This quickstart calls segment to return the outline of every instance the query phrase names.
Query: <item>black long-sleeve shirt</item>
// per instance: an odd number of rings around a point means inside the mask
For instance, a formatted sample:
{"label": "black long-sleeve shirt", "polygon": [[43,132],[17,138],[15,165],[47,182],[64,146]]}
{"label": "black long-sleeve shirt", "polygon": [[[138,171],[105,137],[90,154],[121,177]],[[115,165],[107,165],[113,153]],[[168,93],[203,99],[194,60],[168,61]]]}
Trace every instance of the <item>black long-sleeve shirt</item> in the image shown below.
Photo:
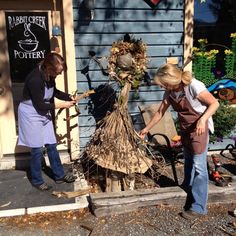
{"label": "black long-sleeve shirt", "polygon": [[27,100],[31,99],[34,107],[37,110],[43,111],[55,109],[55,105],[53,102],[47,103],[49,102],[44,100],[45,86],[49,88],[54,87],[54,92],[53,97],[55,97],[61,100],[67,101],[71,101],[70,95],[61,91],[56,88],[55,80],[56,79],[52,78],[48,81],[45,80],[45,76],[42,70],[38,67],[37,67],[31,71],[26,78],[23,91],[23,100]]}

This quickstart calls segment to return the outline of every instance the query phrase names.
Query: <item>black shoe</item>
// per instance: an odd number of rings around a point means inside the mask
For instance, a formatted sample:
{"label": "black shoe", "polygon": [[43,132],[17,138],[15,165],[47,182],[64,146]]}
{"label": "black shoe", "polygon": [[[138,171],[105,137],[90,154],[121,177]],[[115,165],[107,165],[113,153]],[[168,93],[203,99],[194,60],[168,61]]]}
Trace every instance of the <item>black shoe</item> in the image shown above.
{"label": "black shoe", "polygon": [[182,217],[187,220],[192,220],[202,217],[203,215],[199,213],[195,212],[191,210],[186,210],[188,211],[183,211],[181,214]]}
{"label": "black shoe", "polygon": [[41,183],[43,184],[39,184],[37,185],[33,184],[33,188],[34,187],[41,191],[47,191],[53,188],[52,187],[52,186],[47,185],[46,183]]}
{"label": "black shoe", "polygon": [[58,184],[60,184],[65,182],[66,183],[71,183],[75,181],[77,177],[69,174],[66,174],[64,177],[56,180],[54,181]]}

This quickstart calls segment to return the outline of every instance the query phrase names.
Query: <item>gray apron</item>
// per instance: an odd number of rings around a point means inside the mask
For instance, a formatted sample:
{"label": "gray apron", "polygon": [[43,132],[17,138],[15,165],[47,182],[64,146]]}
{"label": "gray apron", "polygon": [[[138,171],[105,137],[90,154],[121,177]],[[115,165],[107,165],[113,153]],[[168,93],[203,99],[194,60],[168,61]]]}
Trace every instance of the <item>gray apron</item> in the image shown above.
{"label": "gray apron", "polygon": [[170,93],[168,99],[169,97],[169,101],[173,108],[178,114],[178,119],[180,124],[182,145],[193,153],[196,154],[200,154],[204,152],[206,148],[208,141],[208,123],[207,121],[205,127],[205,132],[202,134],[197,136],[195,132],[195,130],[197,122],[202,115],[195,111],[188,100],[186,96],[184,90],[182,94],[183,95],[178,98],[174,98]]}
{"label": "gray apron", "polygon": [[[18,145],[26,146],[31,148],[42,147],[46,144],[56,144],[56,139],[52,119],[50,111],[47,111],[46,114],[40,112],[35,109],[32,103],[32,100],[28,100],[21,102],[18,108],[18,124],[19,128]],[[50,99],[53,97],[54,89],[53,87],[49,88],[45,86],[44,101],[49,103]]]}

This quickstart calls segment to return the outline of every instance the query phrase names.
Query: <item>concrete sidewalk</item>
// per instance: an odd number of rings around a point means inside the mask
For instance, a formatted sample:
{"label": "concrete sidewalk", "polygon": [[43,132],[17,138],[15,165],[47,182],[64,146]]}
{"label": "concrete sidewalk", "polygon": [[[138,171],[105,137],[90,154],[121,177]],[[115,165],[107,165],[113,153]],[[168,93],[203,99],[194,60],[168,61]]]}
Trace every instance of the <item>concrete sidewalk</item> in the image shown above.
{"label": "concrete sidewalk", "polygon": [[[73,183],[69,184],[65,183],[61,184],[57,184],[47,175],[43,171],[43,177],[46,183],[52,186],[52,190],[43,192],[36,189],[31,184],[28,177],[28,173],[24,170],[13,170],[0,170],[0,217],[12,216],[29,214],[43,212],[64,211],[85,208],[89,206],[88,198],[88,194],[78,197],[68,199],[66,198],[59,198],[51,194],[54,191],[63,192],[80,190],[88,188],[87,182],[84,178],[83,173],[79,173],[78,169],[76,173],[78,179]],[[236,202],[236,182],[233,182],[230,187],[217,187],[211,181],[209,184],[209,202],[215,203],[220,202],[229,203]],[[93,194],[93,196],[97,196],[104,195],[104,199],[110,194],[119,194],[123,196],[133,194],[129,190],[129,194],[123,191],[119,193],[103,193]],[[234,164],[223,166],[229,168],[231,175],[235,174]],[[167,200],[159,194],[158,198],[160,199],[155,200],[155,205],[157,202],[161,203]],[[173,187],[164,187],[159,191],[173,192]],[[185,193],[180,187],[176,187],[178,194],[182,194],[185,200]],[[64,166],[66,172],[72,169],[71,163]],[[176,193],[175,192],[170,198],[171,203],[176,196]],[[235,161],[231,157],[230,162]],[[144,206],[149,204],[144,202]],[[124,198],[125,202],[128,199]]]}
{"label": "concrete sidewalk", "polygon": [[27,176],[27,172],[22,170],[1,170],[0,173],[0,217],[9,216],[29,214],[33,213],[42,212],[47,212],[68,210],[75,209],[84,208],[88,206],[88,203],[86,197],[71,198],[69,199],[63,198],[59,198],[51,194],[54,191],[73,191],[84,188],[86,184],[84,179],[81,183],[81,179],[77,179],[74,183],[67,184],[69,183],[56,184],[50,177],[43,173],[43,177],[46,183],[52,186],[52,190],[46,191],[41,191],[33,187],[30,182]]}

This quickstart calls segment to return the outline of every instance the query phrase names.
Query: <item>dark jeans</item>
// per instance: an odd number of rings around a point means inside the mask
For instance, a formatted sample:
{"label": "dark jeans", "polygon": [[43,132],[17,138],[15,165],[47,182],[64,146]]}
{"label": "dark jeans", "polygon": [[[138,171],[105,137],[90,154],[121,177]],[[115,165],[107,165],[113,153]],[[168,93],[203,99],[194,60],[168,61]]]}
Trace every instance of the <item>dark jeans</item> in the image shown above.
{"label": "dark jeans", "polygon": [[[42,169],[41,165],[43,156],[43,149],[44,148],[41,147],[37,148],[32,148],[31,151],[31,163],[30,161],[31,172],[32,184],[36,185],[44,183],[44,181],[42,177]],[[60,158],[59,153],[56,147],[58,145],[54,144],[48,144],[44,146],[46,147],[48,156],[54,179],[56,180],[61,178],[65,175],[64,171]]]}

